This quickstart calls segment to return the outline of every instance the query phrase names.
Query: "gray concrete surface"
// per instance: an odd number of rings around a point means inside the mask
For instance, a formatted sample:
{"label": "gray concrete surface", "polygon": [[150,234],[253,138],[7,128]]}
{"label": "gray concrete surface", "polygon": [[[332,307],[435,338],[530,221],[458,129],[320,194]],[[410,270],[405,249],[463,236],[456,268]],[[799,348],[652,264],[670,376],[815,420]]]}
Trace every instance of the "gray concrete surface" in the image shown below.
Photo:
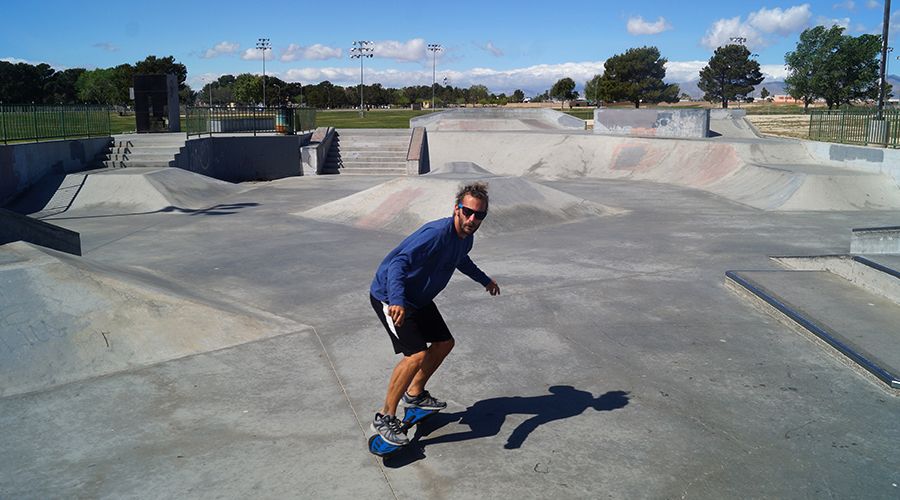
{"label": "gray concrete surface", "polygon": [[551,109],[541,108],[492,108],[457,108],[419,116],[410,120],[410,128],[423,127],[430,132],[441,130],[502,130],[506,131],[543,130],[586,130],[585,121],[565,113]]}
{"label": "gray concrete surface", "polygon": [[59,174],[84,170],[95,156],[109,147],[110,137],[95,137],[84,139],[73,139],[62,141],[50,141],[4,145],[0,149],[0,206],[5,205],[33,186],[48,174],[54,173]]}
{"label": "gray concrete surface", "polygon": [[638,109],[632,108],[603,108],[599,107],[594,109],[593,133],[602,134],[655,136],[662,137],[705,138],[710,137],[710,109],[675,109],[653,108]]}
{"label": "gray concrete surface", "polygon": [[[263,312],[270,321],[297,329],[268,330],[251,341],[172,353],[154,361],[124,357],[132,366],[0,399],[0,497],[7,498],[799,498],[897,498],[900,468],[896,450],[900,402],[723,286],[728,269],[780,270],[768,256],[846,254],[852,228],[896,226],[896,210],[858,207],[845,211],[762,210],[693,186],[633,176],[534,175],[536,160],[517,163],[518,175],[540,186],[618,212],[490,234],[491,214],[470,255],[503,289],[495,298],[461,275],[436,300],[459,343],[428,388],[450,402],[447,410],[421,426],[415,441],[399,455],[383,461],[365,451],[369,420],[381,404],[396,357],[367,300],[368,286],[379,261],[403,238],[402,234],[297,215],[395,180],[391,177],[300,177],[243,185],[241,190],[210,196],[205,209],[105,212],[102,205],[61,211],[43,219],[81,233],[83,258],[69,257],[68,269],[88,269],[99,282],[116,275],[130,288],[162,290],[160,299],[137,293],[121,295],[134,309],[160,311],[155,323],[170,335],[190,337],[197,331],[170,303],[206,312],[208,321]],[[42,317],[10,308],[11,276],[33,271],[38,260],[58,257],[19,245],[16,258],[0,259],[1,328],[19,335]],[[41,349],[46,342],[27,336],[19,350],[4,344],[1,358]],[[122,315],[113,326],[128,336],[143,322],[140,316]],[[42,314],[62,312],[66,302],[47,299]],[[512,175],[513,165],[502,171],[474,161],[494,175]],[[103,343],[102,329],[84,342]],[[108,328],[89,320],[82,330]],[[50,287],[49,295],[79,292]]]}

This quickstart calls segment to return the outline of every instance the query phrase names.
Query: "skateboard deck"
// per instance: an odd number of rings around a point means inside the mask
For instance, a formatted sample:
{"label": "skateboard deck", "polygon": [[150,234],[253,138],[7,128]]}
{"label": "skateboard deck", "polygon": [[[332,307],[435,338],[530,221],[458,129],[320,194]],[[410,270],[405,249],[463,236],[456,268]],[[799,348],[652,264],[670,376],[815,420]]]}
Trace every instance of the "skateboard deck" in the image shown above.
{"label": "skateboard deck", "polygon": [[[407,445],[396,445],[386,442],[381,435],[376,433],[368,439],[368,447],[370,452],[378,456],[385,457],[405,447]],[[402,422],[402,427],[407,430],[426,419],[441,410],[427,410],[415,408],[407,408],[404,414],[404,418]]]}

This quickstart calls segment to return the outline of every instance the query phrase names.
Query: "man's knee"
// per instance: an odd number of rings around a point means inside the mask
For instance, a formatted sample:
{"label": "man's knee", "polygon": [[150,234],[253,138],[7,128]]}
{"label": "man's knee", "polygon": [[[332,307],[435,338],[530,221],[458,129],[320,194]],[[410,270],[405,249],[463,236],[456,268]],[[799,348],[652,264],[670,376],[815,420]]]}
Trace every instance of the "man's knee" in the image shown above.
{"label": "man's knee", "polygon": [[450,338],[450,340],[439,342],[435,342],[430,346],[435,349],[436,352],[441,354],[445,356],[454,348],[455,344],[455,339]]}
{"label": "man's knee", "polygon": [[403,362],[410,366],[414,367],[417,369],[421,366],[425,359],[427,353],[427,349],[426,349],[404,357]]}

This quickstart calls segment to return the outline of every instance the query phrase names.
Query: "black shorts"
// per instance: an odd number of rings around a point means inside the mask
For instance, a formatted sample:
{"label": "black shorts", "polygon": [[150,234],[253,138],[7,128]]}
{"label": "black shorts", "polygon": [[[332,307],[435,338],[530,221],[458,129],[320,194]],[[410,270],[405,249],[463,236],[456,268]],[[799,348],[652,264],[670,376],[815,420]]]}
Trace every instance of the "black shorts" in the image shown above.
{"label": "black shorts", "polygon": [[376,313],[390,336],[395,352],[409,356],[427,349],[428,343],[448,341],[453,339],[452,335],[433,301],[421,309],[415,309],[409,306],[405,307],[405,318],[403,324],[397,328],[388,314],[388,304],[381,302],[370,294],[370,301]]}

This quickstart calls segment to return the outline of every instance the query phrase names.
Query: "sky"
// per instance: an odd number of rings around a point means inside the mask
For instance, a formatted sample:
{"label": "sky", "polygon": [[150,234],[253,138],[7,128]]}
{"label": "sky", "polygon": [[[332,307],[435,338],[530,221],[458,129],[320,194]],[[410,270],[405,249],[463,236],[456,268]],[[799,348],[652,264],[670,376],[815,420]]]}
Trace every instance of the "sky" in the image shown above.
{"label": "sky", "polygon": [[[579,91],[593,75],[603,74],[606,59],[635,47],[656,46],[667,61],[667,83],[693,82],[719,46],[731,43],[731,37],[740,37],[758,60],[767,81],[782,81],[785,75],[784,54],[795,49],[802,30],[818,25],[842,25],[850,35],[882,34],[884,3],[877,0],[820,1],[775,3],[650,0],[633,3],[576,0],[562,3],[498,0],[491,2],[463,0],[446,2],[283,1],[252,2],[171,0],[98,2],[0,0],[3,21],[0,33],[0,60],[33,64],[46,63],[58,71],[71,68],[98,69],[142,61],[148,56],[173,57],[188,68],[188,83],[195,91],[224,74],[263,73],[288,81],[315,84],[325,80],[340,86],[359,85],[361,66],[365,83],[397,88],[439,82],[462,88],[481,83],[497,95],[520,89],[527,95],[542,93],[563,77],[573,78]],[[372,42],[372,58],[351,58],[354,41]],[[896,45],[900,31],[900,9],[891,13],[890,45]],[[889,57],[888,74],[900,73],[900,49]],[[259,39],[266,39],[271,50],[259,50]],[[440,45],[440,51],[428,51],[429,44]]]}

